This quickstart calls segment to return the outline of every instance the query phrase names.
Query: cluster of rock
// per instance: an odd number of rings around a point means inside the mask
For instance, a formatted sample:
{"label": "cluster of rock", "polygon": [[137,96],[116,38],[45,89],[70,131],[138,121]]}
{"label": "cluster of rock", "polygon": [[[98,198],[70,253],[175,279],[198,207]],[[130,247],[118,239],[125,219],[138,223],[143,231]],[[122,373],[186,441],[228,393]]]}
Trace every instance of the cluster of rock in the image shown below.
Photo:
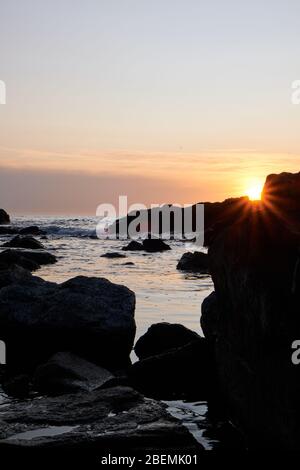
{"label": "cluster of rock", "polygon": [[[98,458],[110,451],[117,455],[143,455],[148,452],[162,454],[195,453],[201,451],[202,447],[184,427],[168,413],[164,404],[144,397],[135,385],[138,381],[130,360],[136,329],[134,316],[136,295],[125,286],[117,285],[103,278],[77,277],[61,284],[52,283],[32,275],[29,271],[15,265],[8,269],[0,269],[0,324],[1,338],[6,344],[7,369],[2,381],[4,392],[19,398],[17,402],[10,402],[0,409],[0,451],[13,455],[14,450],[24,451],[26,456],[35,456],[37,450],[72,452],[71,459],[79,452],[87,457],[95,453]],[[169,331],[160,334],[162,343],[167,339],[166,348],[182,346],[182,342],[199,341],[198,335],[175,325],[175,330],[180,330],[170,338]],[[136,348],[140,351],[144,349],[140,340]],[[151,339],[147,347],[149,352],[151,348]]]}
{"label": "cluster of rock", "polygon": [[300,367],[292,362],[292,343],[300,338],[300,174],[285,174],[268,176],[264,190],[264,200],[255,211],[250,211],[215,237],[209,250],[210,270],[216,291],[203,302],[201,324],[206,338],[213,343],[219,383],[229,409],[231,418],[247,435],[249,444],[255,447],[299,450],[300,436],[299,420],[300,414]]}
{"label": "cluster of rock", "polygon": [[[43,265],[52,264],[56,262],[57,258],[51,253],[47,251],[41,241],[37,240],[33,236],[39,236],[44,239],[46,239],[45,232],[37,226],[32,226],[20,228],[9,225],[0,225],[0,235],[8,236],[9,235],[14,235],[14,237],[1,245],[4,248],[8,248],[0,252],[0,269],[8,269],[14,266],[18,266],[30,271],[34,271],[38,269]],[[10,221],[9,216],[3,219],[8,221]],[[5,212],[1,208],[0,213]]]}

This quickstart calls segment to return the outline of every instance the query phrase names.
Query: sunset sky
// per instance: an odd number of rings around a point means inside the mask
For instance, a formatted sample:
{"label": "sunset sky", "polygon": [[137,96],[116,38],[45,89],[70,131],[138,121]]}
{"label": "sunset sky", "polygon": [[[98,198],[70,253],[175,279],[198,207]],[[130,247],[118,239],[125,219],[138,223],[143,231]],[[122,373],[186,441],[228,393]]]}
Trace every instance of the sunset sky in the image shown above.
{"label": "sunset sky", "polygon": [[300,0],[275,1],[188,0],[0,0],[1,12],[0,45],[0,79],[6,83],[8,104],[0,106],[0,206],[15,214],[95,214],[97,205],[104,202],[115,203],[119,195],[128,195],[130,202],[151,203],[190,203],[206,200],[213,201],[244,194],[252,180],[263,181],[266,175],[273,172],[300,170],[300,106],[291,104],[291,83],[300,78]]}

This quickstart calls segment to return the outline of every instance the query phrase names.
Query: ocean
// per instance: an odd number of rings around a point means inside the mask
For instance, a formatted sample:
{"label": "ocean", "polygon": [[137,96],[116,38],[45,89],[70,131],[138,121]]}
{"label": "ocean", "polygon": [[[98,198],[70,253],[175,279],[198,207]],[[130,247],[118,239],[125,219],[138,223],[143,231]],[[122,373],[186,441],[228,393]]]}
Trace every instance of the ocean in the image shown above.
{"label": "ocean", "polygon": [[[180,323],[202,335],[200,320],[202,300],[214,289],[210,276],[198,274],[181,272],[176,269],[177,263],[183,253],[192,249],[191,243],[185,243],[178,241],[172,241],[168,242],[172,250],[160,253],[124,252],[127,258],[112,259],[100,257],[105,253],[115,251],[123,253],[119,250],[128,244],[128,240],[108,240],[104,237],[100,239],[96,237],[96,227],[99,220],[95,217],[12,217],[12,224],[21,227],[36,225],[47,232],[47,240],[42,240],[46,249],[54,254],[59,259],[56,264],[44,266],[34,274],[50,281],[61,282],[78,275],[104,277],[115,283],[125,285],[136,293],[136,308],[137,338],[147,331],[151,324],[163,321],[174,323]],[[3,241],[10,238],[2,236]],[[135,263],[129,266],[125,263]]]}

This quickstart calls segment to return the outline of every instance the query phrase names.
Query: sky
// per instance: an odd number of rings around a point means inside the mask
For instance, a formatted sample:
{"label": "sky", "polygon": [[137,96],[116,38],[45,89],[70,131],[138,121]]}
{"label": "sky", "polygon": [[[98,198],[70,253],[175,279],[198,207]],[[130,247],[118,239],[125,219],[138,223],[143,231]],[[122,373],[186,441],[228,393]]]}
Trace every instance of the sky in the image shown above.
{"label": "sky", "polygon": [[185,204],[208,200],[213,201],[244,194],[253,180],[263,182],[268,173],[300,170],[300,106],[291,104],[292,82],[300,78],[300,0],[281,1],[201,0],[16,0],[0,0],[1,19],[0,38],[0,79],[6,84],[6,105],[0,104],[0,206],[15,214],[94,214],[99,203],[116,203],[119,195],[127,195],[130,202],[149,204],[173,202]]}

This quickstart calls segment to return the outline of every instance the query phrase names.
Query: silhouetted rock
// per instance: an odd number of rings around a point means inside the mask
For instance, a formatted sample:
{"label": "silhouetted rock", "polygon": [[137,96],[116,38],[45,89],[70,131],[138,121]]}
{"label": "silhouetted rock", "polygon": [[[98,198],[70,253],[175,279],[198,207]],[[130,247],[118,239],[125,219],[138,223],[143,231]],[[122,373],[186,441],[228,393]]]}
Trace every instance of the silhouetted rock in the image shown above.
{"label": "silhouetted rock", "polygon": [[[31,369],[49,359],[51,355],[63,350],[67,350],[105,367],[121,368],[129,364],[129,355],[132,349],[136,329],[134,320],[135,298],[134,293],[124,286],[116,285],[103,278],[91,278],[79,276],[60,284],[45,281],[28,273],[22,276],[22,271],[17,271],[17,276],[8,271],[6,280],[4,271],[2,275],[5,288],[0,289],[0,324],[1,338],[6,342],[7,350],[7,363],[11,368],[20,369]],[[1,271],[0,273],[0,288],[1,286]]]}
{"label": "silhouetted rock", "polygon": [[26,282],[31,279],[32,275],[31,274],[28,270],[23,268],[18,265],[13,264],[8,268],[0,264],[0,290],[4,287],[8,286],[14,283],[21,283],[25,281]]}
{"label": "silhouetted rock", "polygon": [[[215,338],[215,352],[220,384],[228,403],[232,420],[245,431],[251,444],[266,448],[299,449],[300,429],[298,425],[300,413],[300,368],[293,364],[291,358],[293,341],[300,338],[300,269],[299,234],[290,230],[283,215],[288,214],[291,206],[281,206],[281,212],[276,211],[266,203],[263,208],[232,225],[216,238],[209,251],[211,275],[215,286],[215,292],[203,305],[202,326],[205,334],[210,338]],[[291,192],[296,198],[297,191]]]}
{"label": "silhouetted rock", "polygon": [[126,258],[126,255],[122,254],[123,253],[113,252],[110,252],[106,253],[102,255],[101,256],[101,257],[113,259],[116,258]]}
{"label": "silhouetted rock", "polygon": [[[204,215],[205,227],[201,227],[204,232],[204,245],[209,246],[217,235],[232,224],[243,218],[250,212],[255,209],[254,204],[250,201],[248,197],[239,197],[237,198],[230,198],[220,202],[198,202],[204,206]],[[168,218],[170,225],[169,233],[171,237],[181,239],[191,234],[185,231],[191,232],[191,229],[195,234],[199,228],[201,220],[196,220],[199,215],[197,203],[190,207],[188,214],[191,219],[191,228],[187,227],[182,223],[186,220],[184,209],[170,204],[164,207],[169,207],[164,216]],[[148,221],[146,229],[140,226],[140,234],[145,233],[147,231],[151,232],[152,236],[158,237],[164,233],[165,229],[161,220],[159,221],[159,216],[160,209],[155,208],[144,211],[139,211],[140,213],[130,213],[124,218],[118,220],[108,229],[113,233],[118,235],[120,231],[123,236],[124,226],[128,228],[135,219],[144,212],[142,219]],[[153,225],[153,219],[157,221]],[[200,234],[202,239],[203,233]]]}
{"label": "silhouetted rock", "polygon": [[22,235],[32,235],[36,236],[41,235],[45,235],[45,231],[41,229],[37,226],[28,226],[30,227],[26,227],[19,230],[19,234]]}
{"label": "silhouetted rock", "polygon": [[40,268],[41,265],[53,264],[57,261],[56,257],[52,254],[45,251],[34,250],[8,249],[0,252],[0,265],[3,268],[8,268],[13,265],[18,265],[30,271],[34,271]]}
{"label": "silhouetted rock", "polygon": [[142,251],[144,249],[142,244],[134,240],[131,240],[128,245],[122,248],[123,251]]}
{"label": "silhouetted rock", "polygon": [[144,459],[147,454],[194,454],[204,449],[195,440],[186,428],[169,415],[164,404],[144,398],[140,394],[128,387],[115,387],[86,393],[79,393],[54,397],[43,397],[37,400],[29,400],[10,403],[0,410],[0,449],[1,455],[12,456],[16,453],[28,458],[31,463],[38,450],[42,450],[43,459],[53,456],[57,456],[56,451],[60,450],[59,457],[66,453],[68,457],[68,462],[74,462],[78,458],[84,458],[86,463],[92,455],[96,455],[98,464],[101,457],[110,455],[136,456]]}
{"label": "silhouetted rock", "polygon": [[201,306],[201,327],[204,334],[206,338],[210,340],[214,340],[217,336],[218,324],[220,320],[219,316],[220,314],[220,310],[217,299],[216,293],[212,292],[209,296],[204,299]]}
{"label": "silhouetted rock", "polygon": [[288,224],[293,228],[297,228],[298,232],[300,229],[300,172],[295,174],[285,172],[280,174],[272,174],[267,177],[262,194],[265,206],[272,212],[276,213],[283,223]]}
{"label": "silhouetted rock", "polygon": [[195,332],[190,330],[182,325],[163,322],[161,323],[153,324],[144,335],[140,337],[135,346],[134,350],[139,359],[143,359],[166,352],[171,349],[180,347],[185,345],[200,338],[200,336]]}
{"label": "silhouetted rock", "polygon": [[5,226],[0,226],[0,235],[14,235],[19,233],[19,230],[17,228],[9,226],[7,226],[3,225]]}
{"label": "silhouetted rock", "polygon": [[18,235],[11,240],[3,244],[3,246],[8,247],[15,248],[36,249],[44,249],[44,247],[42,243],[30,236],[20,236]]}
{"label": "silhouetted rock", "polygon": [[[206,400],[216,393],[215,374],[215,370],[212,351],[207,340],[199,338],[181,347],[173,349],[155,356],[149,357],[133,364],[128,371],[129,380],[133,387],[148,396],[158,399],[164,399],[168,400],[177,399],[193,399]],[[197,376],[197,370],[200,372]]]}
{"label": "silhouetted rock", "polygon": [[171,247],[164,242],[163,240],[154,238],[150,239],[151,238],[143,240],[143,246],[144,250],[151,253],[164,251],[171,250]]}
{"label": "silhouetted rock", "polygon": [[10,218],[8,214],[4,209],[0,209],[0,224],[9,224],[10,222]]}
{"label": "silhouetted rock", "polygon": [[66,352],[60,352],[51,357],[48,362],[38,367],[34,375],[34,385],[35,389],[42,393],[50,395],[56,395],[84,391],[92,391],[111,384],[115,383],[115,378],[109,371],[79,357],[74,354]]}
{"label": "silhouetted rock", "polygon": [[204,253],[195,251],[197,252],[191,253],[193,252],[188,252],[183,254],[177,265],[177,269],[181,270],[197,272],[205,274],[209,273],[208,259],[208,255]]}

